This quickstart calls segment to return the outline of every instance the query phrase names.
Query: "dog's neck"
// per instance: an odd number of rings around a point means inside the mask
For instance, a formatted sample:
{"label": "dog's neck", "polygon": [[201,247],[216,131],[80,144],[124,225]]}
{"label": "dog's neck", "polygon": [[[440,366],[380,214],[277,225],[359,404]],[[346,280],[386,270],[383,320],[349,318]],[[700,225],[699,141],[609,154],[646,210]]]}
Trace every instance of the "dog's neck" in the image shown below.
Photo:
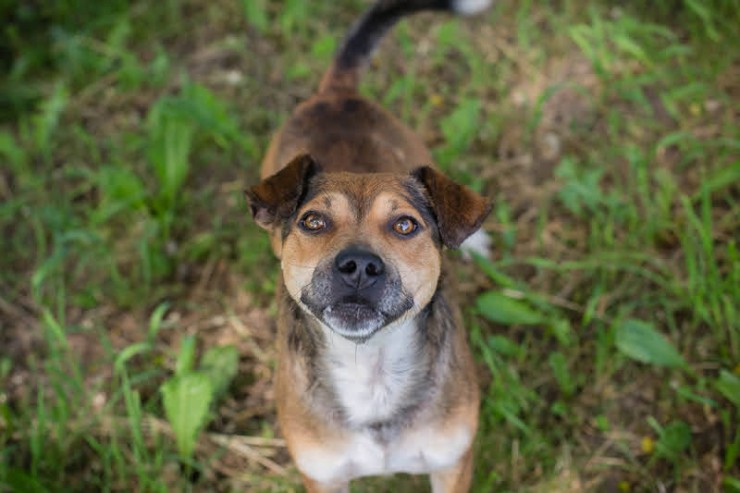
{"label": "dog's neck", "polygon": [[311,391],[314,411],[325,416],[335,416],[338,424],[353,429],[368,429],[381,439],[396,432],[413,418],[421,403],[432,398],[444,376],[437,373],[446,367],[444,360],[449,357],[450,346],[444,342],[451,336],[443,313],[447,307],[433,301],[414,318],[398,322],[382,329],[365,342],[358,344],[335,333],[300,308],[293,300],[288,300],[292,305],[291,314],[303,323],[292,324],[287,344],[296,357],[305,360],[303,367],[309,371],[308,380]]}
{"label": "dog's neck", "polygon": [[381,330],[363,344],[357,344],[333,333],[329,327],[321,326],[325,339],[324,350],[321,355],[321,366],[341,408],[346,423],[352,428],[377,426],[399,418],[419,391],[425,376],[429,355],[424,350],[416,319],[396,323]]}

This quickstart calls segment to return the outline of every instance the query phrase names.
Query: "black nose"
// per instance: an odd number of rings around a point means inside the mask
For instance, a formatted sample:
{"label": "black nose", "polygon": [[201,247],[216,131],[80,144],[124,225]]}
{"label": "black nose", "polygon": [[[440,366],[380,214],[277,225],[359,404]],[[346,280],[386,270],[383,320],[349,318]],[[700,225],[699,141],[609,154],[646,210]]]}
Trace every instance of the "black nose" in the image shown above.
{"label": "black nose", "polygon": [[379,280],[383,278],[385,274],[385,267],[381,258],[374,254],[362,249],[355,247],[351,247],[344,250],[338,254],[335,260],[335,271],[345,284],[358,290],[364,289],[374,285]]}

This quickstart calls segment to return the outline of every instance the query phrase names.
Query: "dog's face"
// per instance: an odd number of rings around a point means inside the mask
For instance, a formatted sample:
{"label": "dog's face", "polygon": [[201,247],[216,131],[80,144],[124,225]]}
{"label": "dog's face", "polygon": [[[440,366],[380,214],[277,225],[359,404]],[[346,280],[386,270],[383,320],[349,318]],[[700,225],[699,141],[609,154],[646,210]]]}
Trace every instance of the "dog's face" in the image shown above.
{"label": "dog's face", "polygon": [[303,308],[336,333],[351,340],[365,341],[383,327],[415,316],[427,305],[435,293],[441,269],[442,246],[455,247],[478,228],[490,209],[486,200],[428,167],[419,168],[410,174],[378,174],[322,173],[309,156],[300,156],[279,172],[246,192],[255,220],[272,234],[273,247],[281,262],[285,285],[291,297]]}
{"label": "dog's face", "polygon": [[284,232],[281,261],[285,284],[292,297],[338,334],[353,339],[365,339],[381,328],[395,321],[414,315],[428,303],[434,293],[441,266],[440,251],[432,216],[423,204],[423,197],[411,186],[412,177],[407,177],[406,182],[393,175],[356,175],[343,173],[319,175],[314,179],[310,193],[297,209],[294,220],[287,224]]}

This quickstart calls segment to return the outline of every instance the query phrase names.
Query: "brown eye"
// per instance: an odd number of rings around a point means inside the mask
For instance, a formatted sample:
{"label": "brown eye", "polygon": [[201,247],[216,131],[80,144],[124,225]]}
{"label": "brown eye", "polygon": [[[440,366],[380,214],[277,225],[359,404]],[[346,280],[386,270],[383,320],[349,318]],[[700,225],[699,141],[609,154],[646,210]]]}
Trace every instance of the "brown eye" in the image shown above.
{"label": "brown eye", "polygon": [[322,230],[326,228],[327,223],[323,216],[317,213],[313,212],[308,212],[303,216],[299,222],[299,226],[305,231],[310,232],[317,232]]}
{"label": "brown eye", "polygon": [[397,234],[403,236],[408,236],[412,234],[417,231],[418,227],[418,223],[413,219],[409,217],[402,217],[394,222],[392,226],[393,231]]}

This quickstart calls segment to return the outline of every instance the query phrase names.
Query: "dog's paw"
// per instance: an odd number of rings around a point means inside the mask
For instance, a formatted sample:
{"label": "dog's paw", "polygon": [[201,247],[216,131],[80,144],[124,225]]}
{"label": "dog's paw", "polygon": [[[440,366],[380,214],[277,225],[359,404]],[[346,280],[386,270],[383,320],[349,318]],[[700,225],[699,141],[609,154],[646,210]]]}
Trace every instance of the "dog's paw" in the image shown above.
{"label": "dog's paw", "polygon": [[492,240],[489,234],[482,229],[479,229],[471,235],[460,245],[460,249],[465,260],[471,260],[472,256],[471,253],[475,253],[485,258],[490,259],[490,251],[492,244]]}

